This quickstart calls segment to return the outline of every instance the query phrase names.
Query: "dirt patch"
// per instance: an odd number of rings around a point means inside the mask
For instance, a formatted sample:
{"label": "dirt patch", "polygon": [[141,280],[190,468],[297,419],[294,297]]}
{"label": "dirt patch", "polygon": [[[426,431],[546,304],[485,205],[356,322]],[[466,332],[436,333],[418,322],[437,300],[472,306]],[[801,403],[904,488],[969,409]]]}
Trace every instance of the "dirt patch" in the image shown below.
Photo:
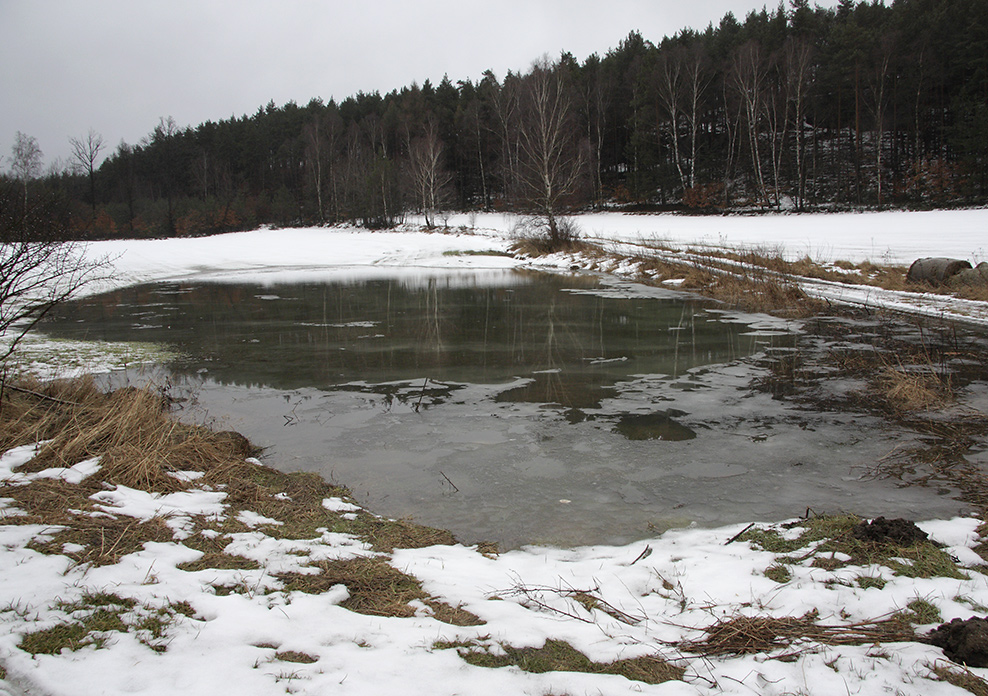
{"label": "dirt patch", "polygon": [[851,533],[855,538],[868,542],[889,542],[903,546],[907,546],[928,540],[928,535],[916,526],[914,522],[901,518],[889,519],[879,517],[871,521],[863,521],[852,528]]}
{"label": "dirt patch", "polygon": [[948,623],[942,624],[928,634],[928,640],[931,644],[943,649],[945,655],[952,661],[972,667],[988,667],[988,619],[980,618],[972,618],[965,620],[957,618]]}

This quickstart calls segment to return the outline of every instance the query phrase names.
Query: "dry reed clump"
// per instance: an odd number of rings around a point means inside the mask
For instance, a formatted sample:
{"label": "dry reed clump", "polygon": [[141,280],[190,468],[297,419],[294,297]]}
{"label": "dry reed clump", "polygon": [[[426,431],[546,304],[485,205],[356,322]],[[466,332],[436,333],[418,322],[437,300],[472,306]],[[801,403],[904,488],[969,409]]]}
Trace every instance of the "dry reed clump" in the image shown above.
{"label": "dry reed clump", "polygon": [[873,381],[873,388],[883,399],[889,408],[898,412],[941,409],[953,400],[953,390],[949,375],[941,376],[933,370],[912,371],[886,364],[882,366]]}
{"label": "dry reed clump", "polygon": [[[841,645],[859,645],[916,640],[916,635],[910,624],[896,617],[875,621],[844,625],[825,625],[817,623],[815,611],[800,617],[773,617],[740,615],[727,619],[723,619],[704,629],[705,635],[702,639],[680,642],[677,646],[680,650],[704,657],[761,653],[791,647],[798,642],[805,641],[834,646]],[[799,653],[791,653],[787,656],[794,656]]]}
{"label": "dry reed clump", "polygon": [[988,285],[978,284],[980,285],[966,285],[955,288],[953,294],[962,299],[985,302],[988,301]]}
{"label": "dry reed clump", "polygon": [[697,267],[692,269],[686,275],[682,287],[695,290],[737,309],[749,312],[784,313],[788,316],[808,316],[818,313],[823,307],[822,303],[809,297],[792,278],[758,273],[746,273],[739,275],[731,273],[717,273]]}
{"label": "dry reed clump", "polygon": [[852,406],[873,412],[878,411],[888,416],[903,418],[918,411],[943,410],[955,401],[957,388],[970,379],[984,379],[985,373],[983,359],[966,351],[949,349],[924,343],[920,345],[886,336],[879,339],[871,348],[835,350],[829,353],[827,361],[845,376],[862,378],[867,381],[867,388],[848,394],[848,400]]}
{"label": "dry reed clump", "polygon": [[165,493],[185,489],[188,484],[169,474],[181,471],[210,471],[239,463],[246,455],[243,444],[225,434],[215,433],[204,427],[181,423],[169,417],[165,398],[152,388],[127,388],[108,393],[101,391],[90,378],[27,386],[8,385],[0,402],[0,448],[44,442],[36,457],[20,469],[27,472],[54,467],[69,467],[83,460],[100,457],[102,479],[110,483],[148,491]]}
{"label": "dry reed clump", "polygon": [[[106,564],[140,548],[144,540],[168,541],[173,535],[161,519],[142,522],[101,512],[90,497],[108,485],[120,485],[163,494],[195,486],[223,488],[229,513],[224,521],[198,520],[199,528],[222,532],[217,538],[194,534],[185,542],[208,555],[190,567],[245,567],[244,560],[223,555],[230,533],[247,529],[235,519],[240,511],[249,510],[283,523],[261,527],[265,533],[278,538],[305,539],[319,537],[322,530],[353,534],[369,542],[376,551],[389,552],[398,547],[410,548],[455,542],[450,533],[402,521],[384,520],[361,510],[352,521],[323,507],[322,501],[331,497],[350,498],[348,490],[327,483],[314,473],[286,474],[245,460],[254,451],[247,439],[234,432],[213,432],[204,427],[179,423],[167,413],[167,401],[154,389],[125,388],[108,394],[100,391],[91,378],[45,384],[29,383],[6,384],[0,400],[0,448],[44,442],[35,458],[19,469],[25,472],[72,466],[88,458],[100,457],[101,471],[78,484],[39,478],[28,485],[0,487],[3,495],[14,500],[24,515],[7,515],[4,520],[15,524],[38,523],[57,527],[50,542],[36,542],[37,549],[60,554],[63,544],[72,543],[85,548],[68,554],[78,562]],[[204,473],[194,484],[171,475],[182,470]]]}
{"label": "dry reed clump", "polygon": [[603,255],[603,251],[596,245],[575,238],[564,240],[554,246],[550,239],[534,236],[526,236],[518,239],[510,246],[509,250],[512,254],[527,257],[539,257],[561,252],[566,253],[580,253],[598,257]]}

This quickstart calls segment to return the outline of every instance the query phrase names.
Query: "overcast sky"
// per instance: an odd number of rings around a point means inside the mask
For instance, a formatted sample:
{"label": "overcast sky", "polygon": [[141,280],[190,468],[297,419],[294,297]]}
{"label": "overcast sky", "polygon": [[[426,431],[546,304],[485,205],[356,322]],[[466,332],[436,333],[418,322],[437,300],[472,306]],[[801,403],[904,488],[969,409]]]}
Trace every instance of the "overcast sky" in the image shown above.
{"label": "overcast sky", "polygon": [[451,80],[478,79],[490,67],[500,80],[508,70],[523,71],[544,52],[554,58],[567,49],[581,62],[592,53],[604,54],[635,29],[653,43],[686,27],[702,29],[731,10],[741,21],[750,10],[779,4],[761,0],[377,0],[0,0],[0,168],[6,170],[17,130],[37,138],[47,166],[56,158],[69,159],[69,137],[83,137],[91,127],[103,136],[108,154],[123,140],[133,144],[153,130],[161,117],[172,116],[181,127],[252,113],[272,99],[279,106],[291,100],[304,105],[313,97],[342,99],[357,92],[388,91],[428,79],[437,84],[446,73]]}

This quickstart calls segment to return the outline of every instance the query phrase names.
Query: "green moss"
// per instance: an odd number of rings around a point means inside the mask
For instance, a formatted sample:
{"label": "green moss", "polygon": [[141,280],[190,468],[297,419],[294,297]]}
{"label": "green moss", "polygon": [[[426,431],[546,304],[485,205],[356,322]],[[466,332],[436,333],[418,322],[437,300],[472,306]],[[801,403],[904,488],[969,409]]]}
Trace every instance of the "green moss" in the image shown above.
{"label": "green moss", "polygon": [[789,568],[782,564],[776,563],[769,567],[764,573],[764,575],[775,582],[782,584],[789,582],[792,578]]}
{"label": "green moss", "polygon": [[33,654],[57,654],[66,649],[75,651],[88,646],[103,648],[112,632],[124,633],[135,631],[143,644],[157,652],[162,652],[166,649],[163,640],[176,615],[194,616],[194,610],[187,601],[156,608],[138,606],[135,600],[104,592],[86,592],[80,599],[72,602],[60,602],[55,605],[70,617],[49,628],[25,634],[19,645],[20,649]]}
{"label": "green moss", "polygon": [[857,579],[858,586],[864,589],[874,588],[881,589],[887,584],[887,581],[880,577],[872,576],[859,576]]}
{"label": "green moss", "polygon": [[[786,539],[777,528],[753,528],[738,538],[770,553],[785,555],[778,562],[799,563],[812,559],[811,565],[832,570],[849,564],[862,565],[884,565],[897,575],[915,578],[946,577],[956,579],[968,579],[968,575],[959,567],[956,561],[930,541],[923,541],[907,546],[902,546],[892,542],[867,541],[856,538],[850,531],[862,520],[853,515],[837,515],[814,518],[789,525],[788,529],[800,529],[798,536]],[[836,553],[850,557],[850,561],[837,560]]]}
{"label": "green moss", "polygon": [[912,623],[921,625],[938,623],[942,622],[942,618],[940,610],[934,605],[926,600],[919,598],[907,603],[907,619]]}
{"label": "green moss", "polygon": [[496,655],[482,650],[461,650],[459,654],[468,663],[476,666],[492,668],[515,666],[524,671],[534,673],[558,671],[619,675],[631,680],[652,684],[681,679],[686,671],[654,655],[605,663],[594,662],[566,642],[548,639],[541,648],[517,648],[502,645],[505,655]]}

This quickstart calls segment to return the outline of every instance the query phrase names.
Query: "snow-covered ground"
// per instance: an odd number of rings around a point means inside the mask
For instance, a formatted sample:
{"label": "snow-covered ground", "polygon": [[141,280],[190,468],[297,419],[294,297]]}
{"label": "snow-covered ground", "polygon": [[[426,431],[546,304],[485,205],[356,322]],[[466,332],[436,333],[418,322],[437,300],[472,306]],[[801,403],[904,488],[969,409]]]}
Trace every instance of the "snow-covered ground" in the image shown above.
{"label": "snow-covered ground", "polygon": [[[376,274],[404,272],[411,278],[463,270],[501,269],[519,266],[520,261],[477,253],[508,250],[521,217],[513,214],[458,214],[447,219],[449,234],[420,232],[413,217],[400,234],[349,229],[275,229],[189,239],[98,242],[89,246],[89,254],[112,260],[112,279],[93,290],[142,281],[195,277],[199,279],[250,279],[268,283],[298,280],[368,278]],[[907,266],[917,258],[938,256],[965,259],[974,265],[988,259],[988,209],[951,211],[729,216],[635,215],[615,213],[585,214],[574,218],[583,239],[629,257],[644,252],[683,261],[685,253],[670,252],[753,250],[795,259],[807,256],[819,263],[844,261]],[[812,296],[829,301],[988,324],[988,303],[967,301],[928,293],[901,293],[868,286],[803,279],[803,288]],[[581,262],[568,254],[540,258],[533,266],[568,269]],[[630,263],[611,269],[616,274],[635,275],[637,268]]]}
{"label": "snow-covered ground", "polygon": [[[484,624],[464,627],[439,622],[421,602],[416,616],[405,618],[366,616],[338,606],[350,596],[342,584],[318,595],[282,591],[274,572],[304,571],[308,561],[378,555],[348,535],[326,532],[311,540],[278,540],[258,530],[233,534],[227,552],[258,561],[258,570],[183,570],[175,567],[203,556],[179,542],[190,515],[224,515],[224,493],[204,490],[160,496],[120,487],[97,494],[102,513],[138,520],[164,515],[179,538],[171,543],[155,542],[107,567],[77,567],[65,556],[43,555],[26,547],[31,539],[45,540],[54,530],[33,525],[0,527],[0,658],[7,676],[0,693],[69,695],[96,694],[375,694],[836,694],[961,694],[961,690],[930,678],[932,665],[946,663],[939,649],[916,642],[834,647],[804,642],[753,655],[702,658],[685,654],[670,644],[683,639],[702,639],[704,627],[734,616],[800,617],[815,612],[821,625],[844,625],[884,619],[920,598],[938,609],[943,620],[974,615],[988,604],[988,580],[973,570],[963,579],[902,577],[879,565],[815,568],[809,560],[790,566],[791,579],[781,584],[765,576],[776,557],[742,542],[727,543],[742,527],[675,531],[625,547],[529,548],[490,558],[467,546],[439,546],[394,552],[389,563],[420,580],[427,594],[477,615]],[[616,676],[560,672],[533,674],[511,667],[494,669],[472,666],[438,643],[539,648],[547,640],[565,641],[597,662],[657,654],[686,668],[684,680],[650,685]],[[24,634],[81,620],[87,612],[78,606],[100,592],[133,602],[120,618],[133,630],[105,632],[106,646],[32,656],[17,647]],[[977,519],[926,522],[921,526],[963,564],[976,565],[982,561],[970,548],[976,541]],[[23,483],[41,477],[77,484],[100,470],[98,460],[26,476],[11,470],[34,454],[29,447],[15,449],[0,458],[0,479]],[[151,637],[139,628],[143,619],[170,615],[165,634]],[[577,591],[597,598],[600,608],[592,609],[578,601]],[[334,498],[323,505],[344,514],[353,507]],[[170,609],[183,601],[195,612],[191,617]],[[242,591],[220,596],[215,586],[239,586]],[[238,517],[252,525],[269,521],[242,512]],[[18,514],[8,500],[0,515]],[[861,580],[886,581],[882,589]],[[795,651],[795,659],[771,659]]]}
{"label": "snow-covered ground", "polygon": [[[67,557],[39,554],[28,543],[53,530],[14,525],[0,527],[0,661],[7,674],[0,691],[13,694],[413,694],[911,694],[930,696],[966,693],[930,677],[932,664],[946,664],[941,650],[919,643],[831,647],[804,643],[793,660],[770,659],[776,653],[706,658],[684,656],[669,643],[702,637],[701,628],[732,616],[798,616],[817,611],[820,624],[844,624],[885,618],[919,598],[937,607],[943,620],[982,615],[988,605],[988,577],[972,570],[966,579],[907,578],[881,566],[813,567],[810,559],[790,566],[791,578],[782,584],[764,575],[776,558],[743,542],[727,543],[743,526],[709,530],[681,530],[623,547],[527,548],[491,558],[463,545],[396,551],[388,562],[421,580],[427,593],[476,614],[485,624],[461,628],[436,621],[425,606],[412,618],[371,617],[339,607],[349,594],[342,585],[320,595],[282,592],[272,573],[301,568],[308,558],[344,558],[374,553],[349,536],[328,533],[306,542],[276,540],[258,531],[236,534],[229,550],[264,563],[259,570],[177,570],[176,565],[202,555],[179,542],[151,543],[112,566],[74,568]],[[475,253],[507,249],[515,219],[492,215],[450,220],[466,229],[459,233],[371,232],[343,229],[265,230],[200,239],[92,243],[88,253],[111,259],[114,279],[103,287],[153,280],[229,278],[258,281],[369,276],[384,268],[410,277],[515,267],[521,260]],[[953,256],[981,261],[988,210],[954,212],[765,217],[585,216],[579,221],[585,236],[616,244],[661,239],[671,246],[750,245],[818,258],[906,262],[921,256]],[[138,634],[110,632],[106,646],[33,657],[17,647],[23,634],[68,619],[55,602],[70,603],[98,591],[134,599],[136,615],[184,601],[195,609],[195,617],[176,616],[160,654],[140,643]],[[597,662],[657,653],[686,667],[686,680],[651,686],[616,676],[554,672],[533,675],[513,667],[490,669],[467,665],[453,649],[437,649],[439,641],[536,648],[549,639],[565,640]],[[154,514],[168,515],[180,538],[183,518],[193,514],[225,515],[223,494],[213,491],[158,497],[121,487],[98,494],[105,513],[142,519]],[[928,520],[920,525],[965,566],[984,563],[975,552],[977,519]],[[98,470],[98,461],[32,475],[78,482]],[[12,470],[32,454],[22,447],[0,457],[0,480],[29,481]],[[590,610],[572,597],[572,590],[590,591],[617,612]],[[254,591],[218,596],[213,586],[234,584]],[[291,650],[316,658],[310,663],[285,661]],[[0,517],[18,514],[10,499],[0,501]],[[881,588],[860,578],[884,579]]]}
{"label": "snow-covered ground", "polygon": [[[973,263],[988,260],[988,239],[985,235],[988,209],[912,212],[893,211],[829,214],[708,215],[697,216],[606,213],[584,214],[573,217],[582,236],[590,241],[615,242],[661,241],[681,247],[724,249],[750,248],[783,254],[791,260],[807,256],[818,262],[850,261],[855,263],[868,260],[876,264],[908,265],[918,257],[942,256],[966,259]],[[448,226],[494,230],[509,235],[517,225],[518,216],[491,213],[453,215],[448,220]]]}

